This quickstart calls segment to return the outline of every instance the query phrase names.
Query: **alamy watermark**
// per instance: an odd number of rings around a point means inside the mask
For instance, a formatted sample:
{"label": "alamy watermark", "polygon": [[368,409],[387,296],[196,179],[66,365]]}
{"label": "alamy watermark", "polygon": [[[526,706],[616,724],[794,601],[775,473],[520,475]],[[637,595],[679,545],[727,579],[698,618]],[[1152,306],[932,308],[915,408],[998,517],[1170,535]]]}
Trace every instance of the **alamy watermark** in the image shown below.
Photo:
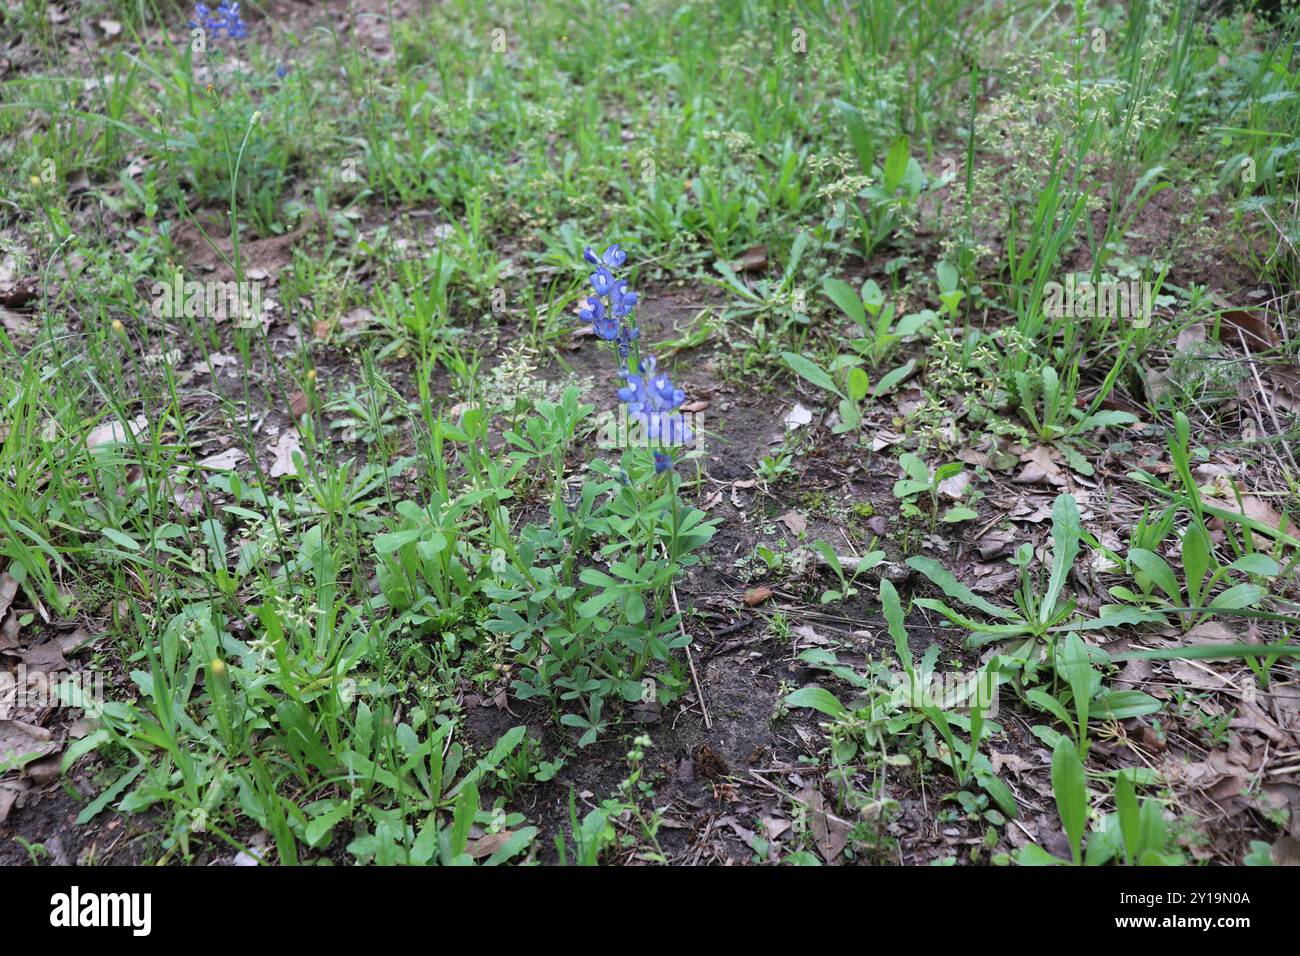
{"label": "alamy watermark", "polygon": [[996,716],[999,708],[999,675],[995,670],[984,669],[972,672],[962,671],[942,674],[934,673],[911,676],[903,672],[890,672],[889,682],[893,690],[893,702],[915,709],[934,707],[943,711],[961,713],[979,710],[987,717]]}
{"label": "alamy watermark", "polygon": [[20,663],[14,672],[0,671],[0,718],[6,718],[19,710],[70,707],[96,712],[104,701],[105,679],[103,672],[53,672],[35,671]]}
{"label": "alamy watermark", "polygon": [[1051,318],[1118,318],[1129,319],[1135,327],[1144,328],[1150,325],[1154,295],[1154,283],[1147,281],[1102,281],[1095,284],[1089,281],[1076,281],[1074,274],[1067,274],[1064,284],[1050,281],[1044,288],[1044,313]]}
{"label": "alamy watermark", "polygon": [[171,319],[184,317],[214,319],[233,319],[247,323],[260,322],[263,316],[262,283],[255,281],[186,281],[178,270],[170,282],[155,282],[151,289],[153,314],[155,318]]}

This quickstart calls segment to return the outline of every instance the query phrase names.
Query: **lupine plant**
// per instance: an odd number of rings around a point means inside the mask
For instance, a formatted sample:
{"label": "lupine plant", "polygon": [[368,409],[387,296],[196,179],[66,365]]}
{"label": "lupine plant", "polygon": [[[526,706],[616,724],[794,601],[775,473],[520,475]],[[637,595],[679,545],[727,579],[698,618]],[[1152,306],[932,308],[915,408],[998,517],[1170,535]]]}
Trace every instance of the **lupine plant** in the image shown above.
{"label": "lupine plant", "polygon": [[[681,505],[673,451],[695,438],[680,409],[686,398],[651,356],[640,358],[634,310],[639,297],[618,274],[628,257],[616,244],[599,256],[588,247],[583,257],[596,268],[589,277],[592,291],[579,315],[609,347],[616,363],[623,414],[610,444],[623,449],[618,468],[597,459],[590,469],[598,477],[573,490],[564,482],[562,445],[550,442],[554,489],[550,526],[528,524],[507,545],[512,554],[485,593],[496,602],[485,628],[507,642],[520,666],[512,688],[520,698],[546,699],[559,723],[581,731],[579,744],[594,743],[607,727],[607,700],[670,702],[685,690],[685,673],[670,651],[689,643],[671,589],[681,570],[699,560],[692,553],[710,540],[715,528],[700,510]],[[576,388],[561,403],[572,410],[564,430],[572,438],[593,407],[577,405]],[[536,441],[509,434],[516,461],[544,459]],[[538,414],[547,414],[548,404],[538,403]]]}

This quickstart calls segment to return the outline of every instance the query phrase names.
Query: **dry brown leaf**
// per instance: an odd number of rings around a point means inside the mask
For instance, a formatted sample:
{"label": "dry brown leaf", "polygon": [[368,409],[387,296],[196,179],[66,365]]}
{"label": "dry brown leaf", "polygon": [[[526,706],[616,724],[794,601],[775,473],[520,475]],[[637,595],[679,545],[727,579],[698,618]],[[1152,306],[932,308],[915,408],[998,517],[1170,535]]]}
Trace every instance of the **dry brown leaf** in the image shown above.
{"label": "dry brown leaf", "polygon": [[301,443],[298,429],[289,429],[282,433],[272,449],[273,459],[269,473],[270,477],[297,477],[297,466],[293,459],[294,453],[301,453]]}
{"label": "dry brown leaf", "polygon": [[0,719],[0,769],[31,757],[43,757],[55,752],[58,748],[49,730],[19,721],[10,719]]}
{"label": "dry brown leaf", "polygon": [[1240,643],[1240,636],[1223,621],[1215,620],[1207,620],[1195,626],[1185,634],[1183,639],[1186,643],[1199,644]]}
{"label": "dry brown leaf", "polygon": [[765,587],[758,587],[745,591],[743,598],[744,604],[749,607],[754,607],[772,597],[774,592],[770,589]]}
{"label": "dry brown leaf", "polygon": [[938,490],[940,495],[950,500],[957,500],[964,496],[971,482],[971,473],[963,470],[939,483]]}
{"label": "dry brown leaf", "polygon": [[759,244],[750,248],[731,264],[732,269],[737,272],[753,272],[762,271],[766,266],[768,259],[768,249],[766,244]]}
{"label": "dry brown leaf", "polygon": [[18,798],[31,785],[25,780],[7,780],[0,783],[0,827],[4,824]]}
{"label": "dry brown leaf", "polygon": [[796,511],[791,510],[781,516],[779,520],[794,534],[801,534],[807,530],[807,519]]}
{"label": "dry brown leaf", "polygon": [[514,836],[515,830],[503,830],[496,833],[492,833],[467,841],[466,850],[471,857],[476,860],[488,857],[500,850],[510,838]]}
{"label": "dry brown leaf", "polygon": [[214,470],[231,470],[238,464],[246,459],[244,452],[237,448],[229,448],[224,451],[208,456],[197,462],[197,467]]}
{"label": "dry brown leaf", "polygon": [[1067,483],[1063,470],[1054,458],[1051,449],[1044,445],[1040,444],[1032,447],[1020,456],[1020,460],[1025,466],[1014,481],[1021,484],[1047,483],[1057,487],[1065,487]]}
{"label": "dry brown leaf", "polygon": [[825,862],[831,863],[840,855],[847,843],[851,827],[848,822],[826,811],[823,797],[819,790],[809,789],[798,794],[798,799],[809,807],[811,814],[811,828],[818,850]]}
{"label": "dry brown leaf", "polygon": [[1284,866],[1300,866],[1300,841],[1288,836],[1282,836],[1271,848],[1271,856],[1275,865]]}
{"label": "dry brown leaf", "polygon": [[7,572],[0,576],[0,621],[4,618],[16,595],[19,585],[16,579]]}
{"label": "dry brown leaf", "polygon": [[820,646],[827,646],[831,644],[831,640],[827,638],[818,632],[810,625],[805,624],[795,628],[794,632],[799,639],[799,644],[810,644]]}
{"label": "dry brown leaf", "polygon": [[1220,338],[1225,344],[1238,345],[1243,342],[1251,352],[1273,348],[1279,343],[1266,314],[1244,309],[1229,309],[1221,313],[1221,329]]}
{"label": "dry brown leaf", "polygon": [[[1282,516],[1266,501],[1256,495],[1242,495],[1240,508],[1234,500],[1223,500],[1212,498],[1206,498],[1205,503],[1229,512],[1244,515],[1275,531],[1282,531]],[[1263,533],[1251,531],[1257,549],[1267,551],[1272,547],[1271,539]],[[1286,533],[1293,534],[1295,529],[1292,521],[1288,518]],[[1217,517],[1213,522],[1215,527],[1221,527],[1222,523]]]}
{"label": "dry brown leaf", "polygon": [[120,421],[115,419],[102,424],[91,431],[86,440],[88,448],[92,449],[112,443],[122,443],[139,434],[147,427],[147,418],[143,415],[139,415],[125,425]]}

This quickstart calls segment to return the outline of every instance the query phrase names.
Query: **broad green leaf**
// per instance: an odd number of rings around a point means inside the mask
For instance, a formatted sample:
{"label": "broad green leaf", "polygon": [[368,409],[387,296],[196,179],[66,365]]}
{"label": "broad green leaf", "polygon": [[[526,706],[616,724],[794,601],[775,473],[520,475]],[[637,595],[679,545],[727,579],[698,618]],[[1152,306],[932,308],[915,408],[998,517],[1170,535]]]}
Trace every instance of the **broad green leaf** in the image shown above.
{"label": "broad green leaf", "polygon": [[1040,608],[1040,623],[1046,623],[1051,618],[1070,571],[1078,554],[1080,537],[1082,533],[1081,521],[1075,499],[1070,494],[1060,494],[1056,499],[1053,506],[1052,534],[1053,546],[1053,562],[1047,590]]}
{"label": "broad green leaf", "polygon": [[794,372],[817,387],[843,398],[847,398],[826,371],[804,356],[791,352],[782,352],[782,358]]}
{"label": "broad green leaf", "polygon": [[846,282],[837,278],[827,277],[823,283],[823,291],[835,304],[859,326],[866,330],[868,329],[868,320],[863,301]]}
{"label": "broad green leaf", "polygon": [[1073,860],[1077,866],[1082,861],[1082,842],[1088,815],[1088,803],[1084,768],[1074,744],[1069,738],[1061,737],[1054,750],[1051,771],[1052,784],[1059,817],[1070,843]]}
{"label": "broad green leaf", "polygon": [[892,582],[882,578],[880,585],[880,594],[883,612],[901,665],[910,677],[913,672],[913,660],[900,601],[896,590]]}
{"label": "broad green leaf", "polygon": [[1265,592],[1259,586],[1252,584],[1239,584],[1220,593],[1211,600],[1210,607],[1222,609],[1240,609],[1253,606],[1263,598]]}
{"label": "broad green leaf", "polygon": [[808,686],[795,691],[785,697],[785,705],[792,707],[807,707],[818,711],[832,718],[839,718],[848,713],[847,709],[835,696],[825,689],[815,686]]}
{"label": "broad green leaf", "polygon": [[1174,572],[1163,558],[1148,550],[1137,548],[1131,548],[1128,553],[1128,560],[1151,578],[1154,583],[1161,589],[1172,603],[1179,604],[1181,600],[1181,595]]}
{"label": "broad green leaf", "polygon": [[1198,606],[1201,602],[1203,586],[1210,562],[1210,542],[1207,534],[1198,522],[1193,521],[1183,537],[1181,548],[1182,561],[1190,605]]}

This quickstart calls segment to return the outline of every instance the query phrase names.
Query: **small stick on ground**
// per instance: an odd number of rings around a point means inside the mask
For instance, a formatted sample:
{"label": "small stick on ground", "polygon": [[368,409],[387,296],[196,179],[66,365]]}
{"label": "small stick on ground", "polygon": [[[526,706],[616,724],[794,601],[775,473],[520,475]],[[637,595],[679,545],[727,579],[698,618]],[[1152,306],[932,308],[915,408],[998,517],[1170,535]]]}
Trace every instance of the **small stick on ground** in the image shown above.
{"label": "small stick on ground", "polygon": [[[706,729],[712,730],[712,722],[696,669],[689,642],[685,648],[693,681],[703,716]],[[674,584],[670,588],[675,611],[679,619],[679,628],[683,636],[689,640],[689,636],[685,630],[677,595]]]}

